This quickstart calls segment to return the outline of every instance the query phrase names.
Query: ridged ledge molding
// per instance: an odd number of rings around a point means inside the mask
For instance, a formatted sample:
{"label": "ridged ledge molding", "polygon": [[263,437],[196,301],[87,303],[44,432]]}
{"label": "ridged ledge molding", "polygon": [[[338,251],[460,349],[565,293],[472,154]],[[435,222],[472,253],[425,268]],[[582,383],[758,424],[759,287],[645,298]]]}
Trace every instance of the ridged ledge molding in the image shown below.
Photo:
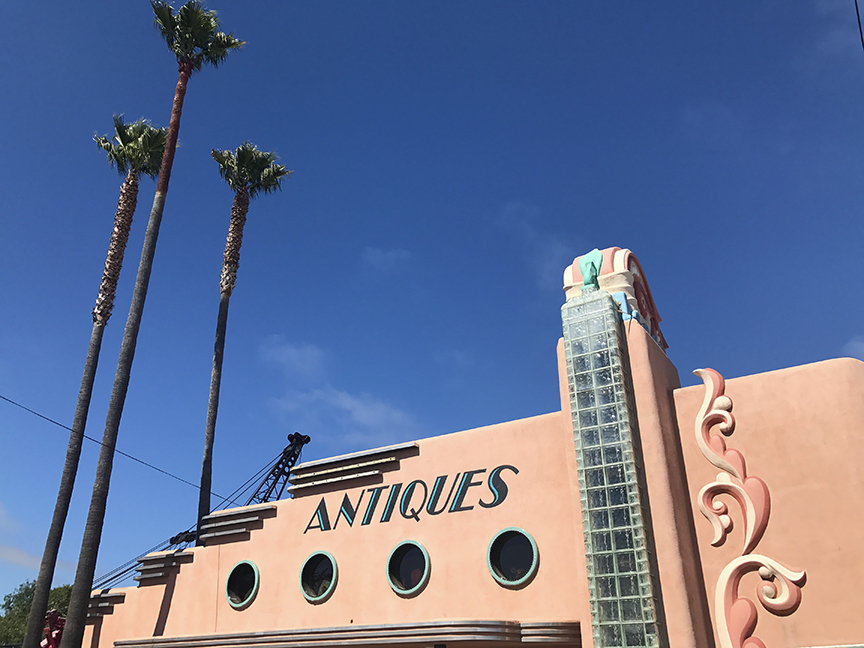
{"label": "ridged ledge molding", "polygon": [[581,648],[580,624],[576,622],[537,622],[523,623],[499,620],[468,620],[419,623],[318,628],[170,638],[158,637],[116,641],[115,648],[218,648],[222,647],[289,648],[298,647],[315,648],[335,645],[361,645],[380,644],[393,645],[490,643],[553,643],[570,648]]}

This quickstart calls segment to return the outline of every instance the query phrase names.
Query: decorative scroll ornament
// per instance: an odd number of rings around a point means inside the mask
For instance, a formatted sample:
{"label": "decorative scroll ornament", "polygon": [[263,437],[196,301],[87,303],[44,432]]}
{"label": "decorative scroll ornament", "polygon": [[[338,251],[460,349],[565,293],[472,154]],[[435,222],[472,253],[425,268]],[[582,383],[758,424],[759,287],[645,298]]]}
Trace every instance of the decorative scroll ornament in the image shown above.
{"label": "decorative scroll ornament", "polygon": [[725,441],[721,436],[710,436],[710,429],[717,424],[724,435],[729,436],[734,432],[735,420],[731,413],[732,401],[725,393],[725,379],[714,369],[697,369],[693,373],[702,379],[706,387],[706,393],[697,418],[696,430],[697,442],[703,454],[711,463],[741,480],[746,477],[746,464],[742,454],[736,450],[727,450]]}
{"label": "decorative scroll ornament", "polygon": [[729,563],[720,574],[715,591],[715,608],[721,648],[766,648],[766,644],[760,639],[752,636],[757,622],[757,607],[750,599],[738,597],[738,590],[742,576],[757,570],[762,580],[762,586],[757,592],[758,599],[766,609],[778,616],[788,616],[798,608],[801,600],[801,587],[806,579],[805,571],[794,572],[765,556],[754,554],[738,557]]}
{"label": "decorative scroll ornament", "polygon": [[698,446],[708,461],[722,470],[715,481],[703,486],[698,495],[699,509],[712,524],[714,531],[713,546],[722,546],[734,526],[726,503],[715,498],[726,494],[740,506],[744,524],[742,555],[729,563],[720,574],[715,592],[715,609],[721,648],[766,648],[765,643],[753,635],[757,621],[757,607],[750,599],[738,597],[738,589],[743,575],[758,570],[764,584],[757,594],[759,600],[768,611],[779,616],[789,615],[797,609],[801,599],[801,589],[806,577],[805,572],[793,572],[769,557],[751,553],[762,538],[770,517],[770,494],[766,483],[757,476],[748,476],[743,454],[736,449],[728,449],[724,437],[710,432],[715,425],[724,436],[730,436],[735,428],[731,399],[725,395],[725,380],[714,369],[698,369],[693,372],[702,379],[707,390],[697,417],[695,429]]}
{"label": "decorative scroll ornament", "polygon": [[715,535],[711,543],[714,547],[724,545],[727,534],[732,530],[733,524],[726,503],[713,499],[720,494],[728,495],[738,502],[744,516],[744,545],[742,554],[750,553],[760,540],[767,525],[770,512],[770,495],[766,484],[759,477],[748,477],[742,482],[724,473],[719,473],[716,481],[703,487],[699,494],[699,507],[704,516],[713,524]]}
{"label": "decorative scroll ornament", "polygon": [[740,505],[744,519],[744,544],[742,555],[751,552],[759,542],[767,525],[770,512],[770,495],[767,485],[759,477],[747,475],[745,458],[739,451],[727,448],[725,439],[719,435],[711,435],[711,430],[716,424],[723,435],[730,436],[735,429],[735,420],[731,412],[732,401],[725,393],[725,381],[719,373],[712,369],[697,369],[694,373],[702,379],[706,386],[706,394],[697,417],[696,428],[697,442],[704,456],[714,465],[727,472],[718,474],[717,480],[703,487],[699,494],[699,509],[712,524],[716,533],[711,543],[714,547],[723,545],[733,525],[727,506],[724,502],[714,499],[721,494],[729,495]]}

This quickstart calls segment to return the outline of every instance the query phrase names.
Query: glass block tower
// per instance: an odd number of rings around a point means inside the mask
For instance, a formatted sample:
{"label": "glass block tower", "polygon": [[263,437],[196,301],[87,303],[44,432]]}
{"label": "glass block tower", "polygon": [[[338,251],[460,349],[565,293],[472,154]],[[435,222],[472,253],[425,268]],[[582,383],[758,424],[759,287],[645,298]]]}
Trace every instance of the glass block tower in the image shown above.
{"label": "glass block tower", "polygon": [[586,285],[581,295],[570,298],[562,308],[563,329],[573,427],[579,472],[578,476],[585,538],[594,643],[597,648],[616,647],[663,647],[668,643],[663,632],[656,568],[652,567],[650,530],[645,495],[644,478],[641,474],[638,427],[631,385],[629,363],[619,303],[607,292]]}

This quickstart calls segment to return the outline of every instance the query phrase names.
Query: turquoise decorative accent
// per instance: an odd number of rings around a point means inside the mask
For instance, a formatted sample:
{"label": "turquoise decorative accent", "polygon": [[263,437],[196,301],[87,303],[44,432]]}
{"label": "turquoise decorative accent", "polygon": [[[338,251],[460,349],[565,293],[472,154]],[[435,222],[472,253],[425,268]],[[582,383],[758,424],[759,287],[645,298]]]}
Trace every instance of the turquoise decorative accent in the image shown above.
{"label": "turquoise decorative accent", "polygon": [[621,320],[624,321],[634,320],[642,326],[650,335],[650,331],[644,319],[640,314],[638,310],[632,308],[627,299],[626,293],[620,291],[612,294],[613,299],[617,302],[620,308],[621,316]]}
{"label": "turquoise decorative accent", "polygon": [[[518,589],[528,584],[536,574],[539,563],[539,553],[537,545],[534,539],[528,532],[521,528],[517,527],[509,527],[502,530],[495,535],[489,545],[487,551],[487,567],[495,580],[501,585],[510,589]],[[514,580],[509,580],[502,575],[499,570],[493,563],[493,547],[502,535],[514,533],[524,536],[528,541],[532,549],[533,558],[532,563],[526,573],[519,578]]]}
{"label": "turquoise decorative accent", "polygon": [[613,299],[617,302],[620,308],[622,316],[622,320],[626,321],[633,318],[635,312],[638,316],[638,311],[634,311],[627,300],[627,295],[622,291],[612,293]]}
{"label": "turquoise decorative accent", "polygon": [[[424,589],[429,580],[431,569],[431,562],[427,551],[423,545],[418,542],[411,540],[407,540],[402,542],[391,551],[386,564],[386,571],[388,582],[395,593],[404,598],[409,598],[417,595]],[[395,556],[400,549],[414,546],[421,551],[424,561],[424,571],[418,582],[414,586],[407,589],[403,588],[402,584],[395,579],[392,570],[391,564]]]}
{"label": "turquoise decorative accent", "polygon": [[[336,586],[338,578],[338,570],[336,560],[329,552],[323,551],[318,551],[308,556],[304,562],[300,572],[300,588],[303,595],[310,603],[316,604],[325,602],[332,594]],[[321,556],[330,561],[332,572],[332,579],[324,591],[317,595],[313,595],[308,592],[303,581],[303,574],[311,559]]]}
{"label": "turquoise decorative accent", "polygon": [[[231,569],[225,583],[225,594],[229,604],[235,610],[243,610],[249,606],[254,600],[258,592],[260,584],[260,575],[257,566],[254,562],[246,560],[241,560]],[[250,592],[241,601],[236,593],[232,591],[230,586],[232,578],[238,568],[242,568],[245,566],[250,566],[254,575],[254,581]]]}
{"label": "turquoise decorative accent", "polygon": [[599,249],[596,248],[580,258],[579,267],[583,277],[583,289],[599,289],[598,279],[603,261],[603,256]]}

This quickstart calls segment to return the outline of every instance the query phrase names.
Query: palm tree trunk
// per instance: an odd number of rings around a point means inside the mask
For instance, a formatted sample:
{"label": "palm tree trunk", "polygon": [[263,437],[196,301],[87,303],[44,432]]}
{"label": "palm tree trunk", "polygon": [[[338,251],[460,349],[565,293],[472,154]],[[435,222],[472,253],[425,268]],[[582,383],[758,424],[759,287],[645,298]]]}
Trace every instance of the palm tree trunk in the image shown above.
{"label": "palm tree trunk", "polygon": [[172,167],[187,84],[192,70],[191,65],[181,62],[160,174],[145,237],[130,309],[125,329],[109,406],[92,495],[62,640],[60,648],[81,648],[93,579],[104,520],[115,446],[130,376],[148,285]]}
{"label": "palm tree trunk", "polygon": [[116,292],[116,288],[123,262],[127,243],[137,202],[139,171],[130,169],[122,186],[114,228],[110,242],[99,292],[93,314],[94,322],[106,324],[112,313]]}
{"label": "palm tree trunk", "polygon": [[226,239],[226,246],[223,257],[223,266],[220,281],[220,290],[230,296],[233,292],[236,282],[236,277],[240,261],[240,252],[250,200],[247,187],[243,186],[237,189],[233,200],[228,233]]}
{"label": "palm tree trunk", "polygon": [[205,442],[200,485],[197,524],[198,539],[195,544],[201,545],[200,535],[202,519],[210,513],[210,495],[212,479],[212,456],[221,384],[221,378],[230,296],[222,291],[220,295],[220,302],[217,322],[208,406],[205,434]]}
{"label": "palm tree trunk", "polygon": [[84,433],[104,330],[104,326],[94,322],[93,326],[73,423],[54,512],[37,578],[33,601],[30,609],[25,636],[22,648],[37,648],[43,636],[43,626],[57,558],[76,476]]}
{"label": "palm tree trunk", "polygon": [[202,519],[210,513],[210,497],[212,478],[212,458],[216,423],[221,385],[221,377],[230,298],[236,283],[236,274],[239,267],[240,251],[249,204],[249,196],[245,186],[236,191],[233,201],[220,282],[220,303],[217,322],[205,434],[205,441],[199,497],[197,528],[199,538],[196,543],[201,546],[200,533]]}
{"label": "palm tree trunk", "polygon": [[57,558],[79,463],[81,449],[101,347],[105,325],[110,317],[127,241],[137,203],[138,185],[138,171],[130,170],[121,186],[117,209],[102,279],[93,314],[93,326],[74,418],[54,512],[37,578],[33,600],[29,613],[23,648],[37,648],[43,636],[43,626]]}

